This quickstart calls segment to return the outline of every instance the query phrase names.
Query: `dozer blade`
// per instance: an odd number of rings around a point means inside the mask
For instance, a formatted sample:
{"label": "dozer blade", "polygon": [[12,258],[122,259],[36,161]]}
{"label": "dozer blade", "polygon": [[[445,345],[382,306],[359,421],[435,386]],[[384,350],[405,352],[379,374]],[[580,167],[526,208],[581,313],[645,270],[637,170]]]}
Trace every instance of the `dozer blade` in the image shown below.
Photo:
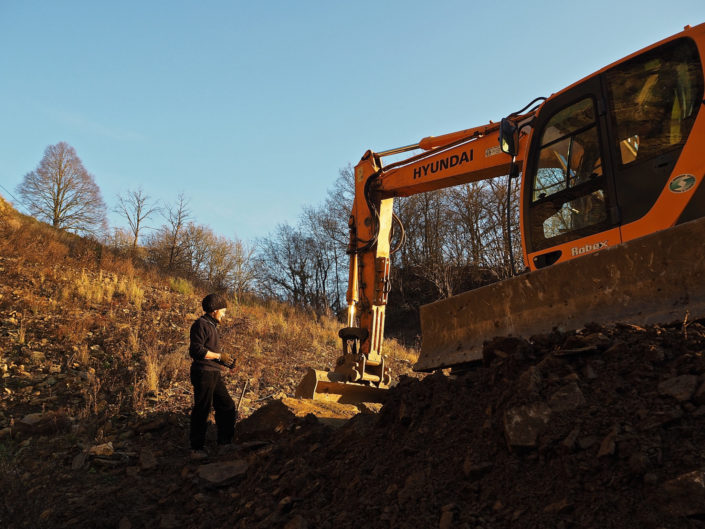
{"label": "dozer blade", "polygon": [[348,404],[355,404],[363,402],[383,402],[387,390],[371,386],[346,381],[344,376],[334,372],[323,371],[310,368],[295,390],[295,397]]}
{"label": "dozer blade", "polygon": [[421,307],[422,345],[419,359],[414,370],[425,371],[481,360],[483,342],[497,336],[519,336],[524,337],[551,332],[555,328],[564,331],[575,330],[591,322],[602,324],[620,322],[641,325],[672,322],[705,317],[705,219],[700,219],[579,258],[493,284]]}

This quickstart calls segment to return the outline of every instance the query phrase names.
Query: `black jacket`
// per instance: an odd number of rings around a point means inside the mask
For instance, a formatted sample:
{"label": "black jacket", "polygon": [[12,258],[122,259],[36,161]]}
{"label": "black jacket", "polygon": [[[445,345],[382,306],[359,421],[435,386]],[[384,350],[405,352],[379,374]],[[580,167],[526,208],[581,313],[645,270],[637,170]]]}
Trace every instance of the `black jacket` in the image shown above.
{"label": "black jacket", "polygon": [[211,371],[224,371],[226,368],[220,364],[217,360],[205,359],[205,355],[209,351],[217,353],[221,352],[219,346],[219,335],[217,327],[218,322],[208,314],[204,314],[192,324],[190,331],[190,341],[189,354],[193,360],[192,369],[197,369]]}

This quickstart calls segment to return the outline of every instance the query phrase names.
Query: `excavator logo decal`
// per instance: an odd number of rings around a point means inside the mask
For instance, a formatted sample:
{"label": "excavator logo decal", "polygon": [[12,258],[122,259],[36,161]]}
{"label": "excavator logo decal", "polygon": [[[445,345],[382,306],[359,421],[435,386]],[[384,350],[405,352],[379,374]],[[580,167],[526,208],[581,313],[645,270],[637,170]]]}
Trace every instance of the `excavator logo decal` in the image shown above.
{"label": "excavator logo decal", "polygon": [[676,193],[681,193],[689,191],[695,184],[696,180],[695,176],[690,174],[681,174],[673,179],[669,184],[669,191]]}
{"label": "excavator logo decal", "polygon": [[438,160],[426,164],[416,168],[414,168],[413,179],[417,179],[426,176],[430,173],[433,174],[437,172],[473,161],[473,149],[469,149],[468,151],[463,152],[459,155],[454,155]]}
{"label": "excavator logo decal", "polygon": [[580,247],[575,247],[571,248],[571,254],[573,257],[604,248],[608,247],[608,241],[606,240],[593,244],[588,244],[584,246]]}

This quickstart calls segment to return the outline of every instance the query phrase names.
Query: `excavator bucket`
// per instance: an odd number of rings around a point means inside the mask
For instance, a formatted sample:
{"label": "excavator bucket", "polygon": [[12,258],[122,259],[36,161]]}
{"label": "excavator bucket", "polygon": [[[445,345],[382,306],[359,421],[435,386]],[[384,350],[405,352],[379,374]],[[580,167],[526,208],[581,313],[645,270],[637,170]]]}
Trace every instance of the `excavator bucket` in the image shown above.
{"label": "excavator bucket", "polygon": [[497,336],[517,336],[528,338],[533,335],[551,332],[555,328],[564,331],[574,330],[592,322],[603,324],[619,322],[640,325],[690,320],[705,317],[705,219],[699,219],[582,257],[496,283],[421,307],[422,343],[420,356],[414,370],[427,371],[476,361],[482,358],[483,342]]}
{"label": "excavator bucket", "polygon": [[332,371],[323,371],[310,368],[295,390],[295,397],[348,404],[355,404],[363,402],[383,402],[386,390],[371,386],[347,381],[347,377]]}

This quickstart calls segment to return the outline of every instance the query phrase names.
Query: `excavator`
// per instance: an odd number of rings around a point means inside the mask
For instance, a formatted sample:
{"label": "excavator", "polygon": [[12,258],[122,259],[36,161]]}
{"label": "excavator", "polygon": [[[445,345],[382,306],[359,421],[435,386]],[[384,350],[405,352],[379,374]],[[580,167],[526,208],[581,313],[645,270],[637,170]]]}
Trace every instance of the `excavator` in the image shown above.
{"label": "excavator", "polygon": [[[345,402],[382,401],[392,379],[382,347],[390,280],[393,228],[401,223],[393,211],[393,199],[502,176],[520,183],[520,233],[525,273],[427,305],[420,308],[422,338],[420,354],[414,370],[423,372],[467,366],[482,359],[483,342],[497,336],[530,337],[537,334],[578,329],[590,322],[605,324],[619,322],[641,325],[705,318],[705,112],[703,62],[705,55],[705,24],[697,25],[630,55],[546,98],[539,98],[499,121],[436,137],[427,137],[415,144],[378,153],[367,151],[354,169],[355,196],[350,218],[348,305],[346,326],[339,331],[343,352],[332,371],[309,369],[295,392],[298,397]],[[383,158],[417,150],[411,157],[383,165]]]}

